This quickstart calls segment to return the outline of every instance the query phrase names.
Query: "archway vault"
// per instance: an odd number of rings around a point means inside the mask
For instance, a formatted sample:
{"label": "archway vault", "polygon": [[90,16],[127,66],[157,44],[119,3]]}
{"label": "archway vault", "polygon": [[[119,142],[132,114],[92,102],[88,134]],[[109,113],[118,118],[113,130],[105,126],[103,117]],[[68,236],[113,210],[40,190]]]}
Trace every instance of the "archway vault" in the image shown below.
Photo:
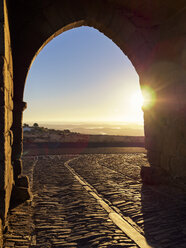
{"label": "archway vault", "polygon": [[146,0],[138,1],[100,0],[50,0],[32,1],[20,0],[16,1],[4,0],[1,2],[0,23],[0,34],[2,38],[0,42],[0,65],[1,107],[0,111],[1,121],[0,130],[2,143],[0,148],[1,160],[1,168],[0,189],[3,193],[0,198],[1,206],[1,216],[2,220],[7,214],[12,187],[18,190],[21,176],[22,130],[22,113],[26,105],[23,101],[23,94],[26,77],[33,60],[43,46],[58,34],[74,27],[85,25],[93,27],[97,29],[113,40],[128,57],[134,66],[140,78],[140,85],[149,85],[156,93],[156,103],[150,110],[144,110],[144,123],[148,156],[153,168],[159,171],[165,171],[172,177],[185,178],[186,148],[185,139],[186,135],[185,114],[186,103],[185,90],[186,41],[185,31],[186,25],[186,14],[185,1],[151,1],[149,4]]}

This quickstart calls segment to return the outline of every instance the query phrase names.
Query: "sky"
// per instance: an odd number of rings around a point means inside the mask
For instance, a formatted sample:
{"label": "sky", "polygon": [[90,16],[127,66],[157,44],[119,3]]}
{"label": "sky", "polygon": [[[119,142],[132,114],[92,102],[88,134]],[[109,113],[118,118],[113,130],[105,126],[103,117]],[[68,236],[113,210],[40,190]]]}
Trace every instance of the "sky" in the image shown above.
{"label": "sky", "polygon": [[43,48],[34,61],[28,74],[24,95],[24,101],[26,101],[28,106],[24,113],[24,123],[43,122],[49,123],[54,122],[124,122],[143,124],[143,115],[140,101],[141,95],[138,76],[133,66],[129,60],[114,42],[96,29],[88,27],[80,27],[65,32],[55,38],[51,41]]}

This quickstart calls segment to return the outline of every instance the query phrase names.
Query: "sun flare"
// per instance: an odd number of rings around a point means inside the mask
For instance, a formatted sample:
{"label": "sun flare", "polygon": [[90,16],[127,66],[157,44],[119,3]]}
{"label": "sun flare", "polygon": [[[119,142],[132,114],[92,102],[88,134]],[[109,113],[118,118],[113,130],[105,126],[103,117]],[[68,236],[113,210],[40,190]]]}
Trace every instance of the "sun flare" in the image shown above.
{"label": "sun flare", "polygon": [[131,103],[132,107],[136,107],[141,108],[143,106],[144,100],[141,92],[136,92],[138,93],[133,93],[133,95],[131,97]]}
{"label": "sun flare", "polygon": [[142,92],[135,92],[131,97],[131,103],[132,107],[140,109],[142,108],[147,109],[151,108],[154,104],[155,103],[155,99],[156,99],[154,91],[151,88],[147,87],[143,87],[142,90]]}
{"label": "sun flare", "polygon": [[154,90],[152,88],[145,86],[143,87],[142,88],[143,99],[143,106],[142,104],[143,109],[149,109],[154,105],[156,100],[156,96]]}
{"label": "sun flare", "polygon": [[128,109],[130,109],[130,113],[132,117],[132,119],[130,118],[132,122],[141,123],[143,123],[143,112],[144,110],[148,110],[154,106],[156,99],[156,97],[155,92],[149,87],[146,86],[142,87],[141,91],[137,91],[132,94],[129,99],[130,101],[130,105],[129,103]]}

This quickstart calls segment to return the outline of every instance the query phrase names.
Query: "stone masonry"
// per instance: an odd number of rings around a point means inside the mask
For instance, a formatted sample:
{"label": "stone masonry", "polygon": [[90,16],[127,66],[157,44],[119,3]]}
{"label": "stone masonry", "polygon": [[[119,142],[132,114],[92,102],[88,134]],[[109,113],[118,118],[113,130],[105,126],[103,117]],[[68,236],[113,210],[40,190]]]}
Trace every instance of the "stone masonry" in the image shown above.
{"label": "stone masonry", "polygon": [[13,179],[13,170],[11,162],[11,147],[13,140],[13,135],[11,129],[12,124],[13,120],[12,116],[13,104],[13,72],[12,57],[10,36],[9,27],[9,23],[7,13],[6,1],[1,1],[0,4],[0,217],[3,222],[8,210],[12,187],[14,182]]}

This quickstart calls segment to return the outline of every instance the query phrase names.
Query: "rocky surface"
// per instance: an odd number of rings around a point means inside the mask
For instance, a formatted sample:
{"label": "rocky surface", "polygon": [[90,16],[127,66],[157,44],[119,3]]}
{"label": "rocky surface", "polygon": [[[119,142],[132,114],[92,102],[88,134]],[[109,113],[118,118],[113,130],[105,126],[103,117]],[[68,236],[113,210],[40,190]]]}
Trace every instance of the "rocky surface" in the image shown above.
{"label": "rocky surface", "polygon": [[56,157],[39,158],[38,160],[25,161],[27,168],[31,181],[33,195],[33,199],[30,204],[24,204],[11,211],[9,218],[9,229],[5,237],[5,243],[4,247],[19,247],[23,248],[30,247],[89,247],[137,247],[134,242],[130,239],[117,227],[116,227],[108,217],[108,215],[96,201],[84,190],[80,184],[67,169],[63,166],[64,162],[70,158],[70,156]]}
{"label": "rocky surface", "polygon": [[132,154],[99,155],[92,155],[82,156],[70,164],[76,171],[92,185],[96,188],[98,192],[120,210],[123,215],[128,217],[138,225],[142,229],[147,240],[151,243],[153,243],[153,247],[159,248],[162,247],[186,247],[186,241],[185,233],[186,227],[186,216],[185,209],[186,205],[185,194],[176,188],[164,185],[154,186],[143,185],[140,176],[140,170],[143,165],[148,166],[145,154]]}
{"label": "rocky surface", "polygon": [[78,156],[71,155],[28,157],[24,159],[24,173],[28,175],[30,179],[33,197],[31,201],[18,206],[11,210],[9,217],[9,227],[4,240],[4,247],[19,247],[23,248],[30,247],[41,247],[45,248],[54,247],[118,247],[137,247],[137,245],[129,238],[116,226],[112,222],[105,211],[98,203],[82,186],[74,177],[64,165],[64,162],[74,158],[69,164],[77,173],[96,189],[103,199],[107,202],[123,216],[144,235],[147,240],[154,248],[185,247],[186,243],[185,232],[186,234],[185,194],[179,190],[172,187],[166,187],[165,185],[153,186],[143,185],[140,178],[140,169],[142,165],[148,166],[146,159],[146,155],[142,153],[127,153],[125,154],[89,154]]}

